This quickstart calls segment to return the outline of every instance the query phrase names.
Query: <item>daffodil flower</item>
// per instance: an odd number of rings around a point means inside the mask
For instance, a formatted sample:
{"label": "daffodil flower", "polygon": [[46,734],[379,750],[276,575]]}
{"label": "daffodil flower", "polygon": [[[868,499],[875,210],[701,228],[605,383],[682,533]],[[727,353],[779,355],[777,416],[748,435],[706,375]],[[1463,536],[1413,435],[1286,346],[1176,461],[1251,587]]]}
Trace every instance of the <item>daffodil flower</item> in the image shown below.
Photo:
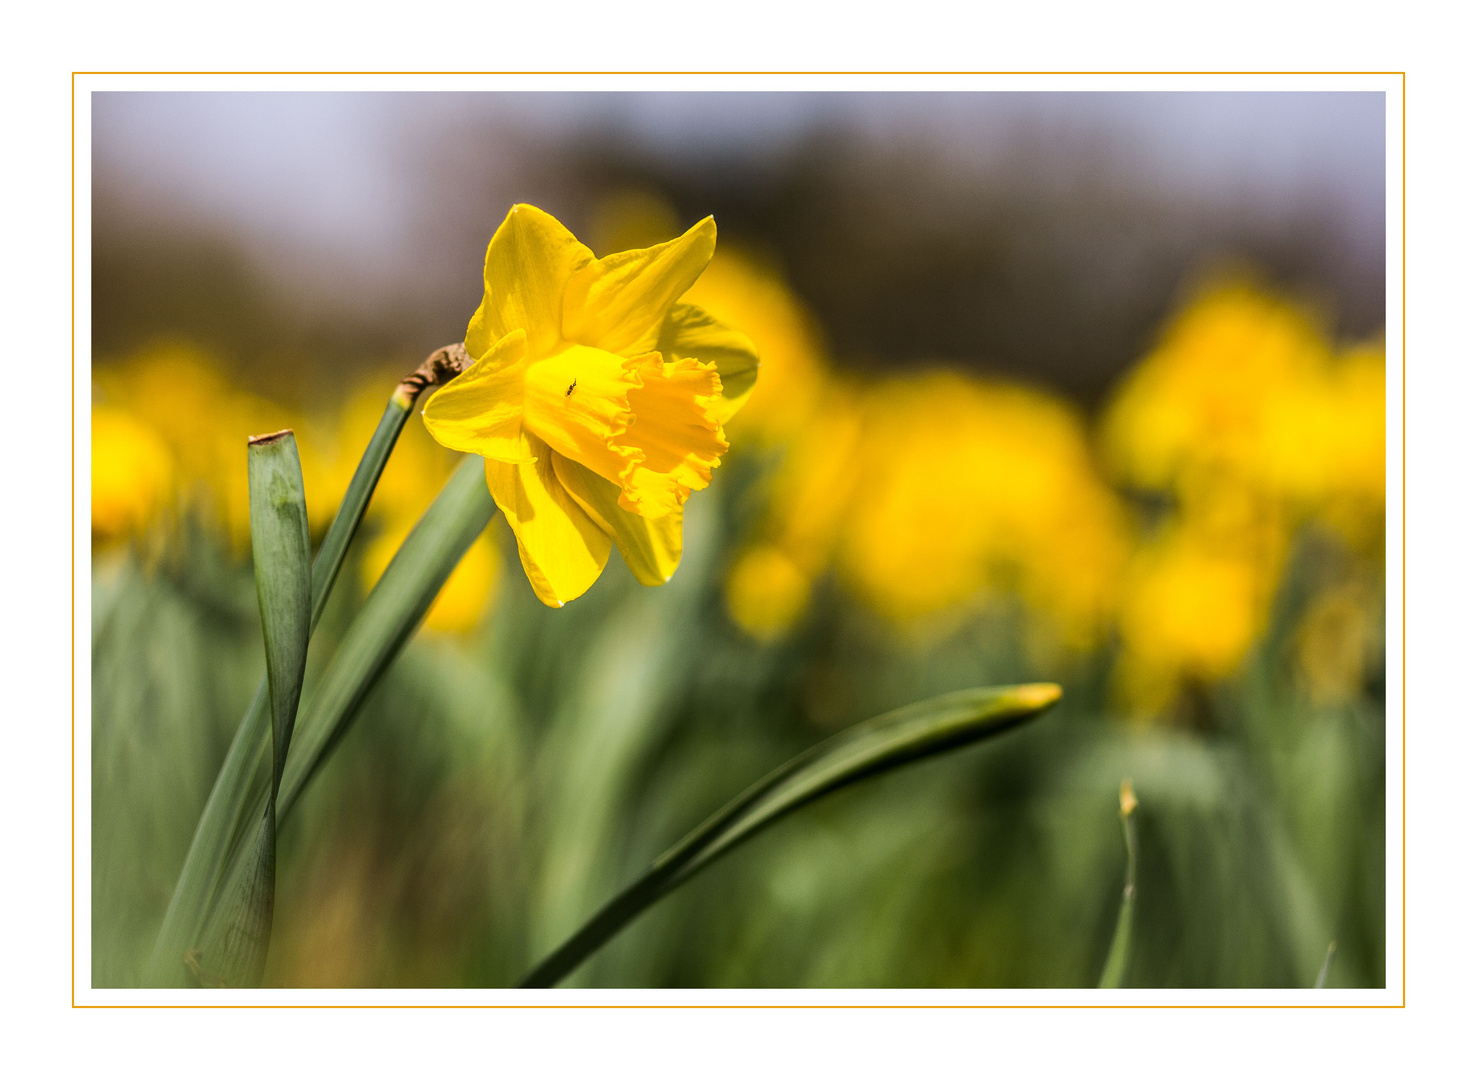
{"label": "daffodil flower", "polygon": [[486,256],[484,297],[468,328],[465,345],[474,363],[432,397],[423,411],[427,428],[443,446],[484,456],[489,490],[517,538],[521,562],[538,597],[557,607],[587,590],[604,568],[613,541],[638,581],[657,586],[670,579],[681,557],[683,504],[691,492],[705,487],[728,446],[722,426],[747,399],[757,376],[758,358],[750,341],[693,305],[678,302],[708,264],[715,247],[716,227],[710,216],[671,242],[597,258],[552,216],[522,203],[513,207],[491,240]]}

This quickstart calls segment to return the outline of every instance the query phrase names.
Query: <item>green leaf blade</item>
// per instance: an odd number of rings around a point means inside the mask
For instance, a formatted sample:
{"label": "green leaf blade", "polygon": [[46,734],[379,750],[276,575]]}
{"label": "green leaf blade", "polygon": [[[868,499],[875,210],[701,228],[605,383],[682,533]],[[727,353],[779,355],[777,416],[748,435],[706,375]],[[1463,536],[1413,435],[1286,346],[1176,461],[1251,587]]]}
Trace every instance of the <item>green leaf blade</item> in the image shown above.
{"label": "green leaf blade", "polygon": [[703,868],[790,813],[836,790],[911,762],[945,753],[1005,732],[1044,712],[1060,699],[1061,689],[1053,683],[964,690],[909,705],[853,726],[790,760],[742,793],[653,863],[648,872],[603,907],[578,931],[524,978],[521,987],[553,987],[641,912]]}
{"label": "green leaf blade", "polygon": [[310,629],[312,580],[306,504],[299,454],[291,431],[251,439],[248,445],[248,480],[253,564],[266,660],[272,743],[272,777],[266,805],[242,861],[242,873],[222,895],[186,965],[203,986],[256,986],[260,982],[270,941],[274,907],[276,852],[275,795],[291,736],[303,683]]}
{"label": "green leaf blade", "polygon": [[273,788],[280,778],[303,685],[310,629],[312,582],[306,502],[299,456],[293,434],[287,431],[250,440],[248,451],[249,506],[254,573],[266,655],[273,748]]}

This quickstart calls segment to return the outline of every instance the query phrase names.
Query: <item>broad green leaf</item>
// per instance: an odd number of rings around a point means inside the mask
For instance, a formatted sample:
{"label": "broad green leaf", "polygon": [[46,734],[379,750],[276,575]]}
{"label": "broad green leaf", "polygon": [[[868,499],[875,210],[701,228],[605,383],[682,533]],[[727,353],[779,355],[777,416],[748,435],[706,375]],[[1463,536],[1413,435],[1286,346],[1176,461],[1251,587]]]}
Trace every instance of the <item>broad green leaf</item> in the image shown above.
{"label": "broad green leaf", "polygon": [[1133,915],[1136,897],[1136,868],[1138,851],[1137,828],[1134,813],[1138,805],[1131,781],[1125,779],[1120,788],[1120,816],[1127,858],[1123,893],[1115,931],[1098,985],[1099,989],[1115,989],[1121,987],[1131,951]]}
{"label": "broad green leaf", "polygon": [[[198,947],[207,917],[221,890],[226,870],[241,847],[257,843],[259,816],[252,812],[269,781],[271,728],[267,678],[263,678],[230,746],[198,824],[144,975],[145,986],[183,986],[191,980],[184,956]],[[392,397],[358,465],[312,566],[310,633],[318,621],[386,463],[410,413],[414,400],[398,392]]]}
{"label": "broad green leaf", "polygon": [[300,463],[293,433],[286,431],[249,440],[248,471],[253,565],[266,655],[273,752],[273,771],[267,803],[251,841],[243,875],[223,895],[186,965],[201,985],[256,986],[260,981],[270,940],[274,903],[276,851],[275,796],[292,731],[303,683],[311,617],[311,575],[307,515]]}
{"label": "broad green leaf", "polygon": [[266,655],[273,748],[273,790],[280,781],[303,684],[311,620],[311,568],[306,503],[298,451],[291,430],[251,440],[247,451],[253,567]]}
{"label": "broad green leaf", "polygon": [[609,902],[522,981],[522,987],[550,987],[558,983],[630,921],[692,875],[791,812],[837,789],[922,758],[937,755],[1010,730],[1053,705],[1060,697],[1060,688],[1052,683],[964,690],[912,704],[860,723],[823,742],[776,769],[725,806],[652,864],[646,874]]}

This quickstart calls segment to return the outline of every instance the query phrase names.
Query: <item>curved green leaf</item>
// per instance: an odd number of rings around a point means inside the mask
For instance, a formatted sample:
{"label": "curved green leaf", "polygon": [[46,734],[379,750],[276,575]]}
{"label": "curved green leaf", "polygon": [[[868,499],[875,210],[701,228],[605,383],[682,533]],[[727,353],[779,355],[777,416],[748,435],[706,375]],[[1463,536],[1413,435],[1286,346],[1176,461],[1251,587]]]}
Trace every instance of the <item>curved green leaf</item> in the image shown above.
{"label": "curved green leaf", "polygon": [[912,704],[855,725],[792,759],[747,789],[652,864],[646,874],[606,904],[583,927],[524,978],[521,987],[554,986],[636,916],[695,873],[789,813],[837,789],[919,759],[947,752],[1008,730],[1043,712],[1059,699],[1062,691],[1054,683],[964,690]]}

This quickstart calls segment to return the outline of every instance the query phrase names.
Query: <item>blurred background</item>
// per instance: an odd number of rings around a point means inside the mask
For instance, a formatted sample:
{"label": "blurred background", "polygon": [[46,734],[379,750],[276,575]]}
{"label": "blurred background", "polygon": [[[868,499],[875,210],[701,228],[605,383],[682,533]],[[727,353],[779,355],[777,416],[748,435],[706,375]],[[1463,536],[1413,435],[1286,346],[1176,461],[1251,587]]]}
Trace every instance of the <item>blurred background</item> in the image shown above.
{"label": "blurred background", "polygon": [[[268,984],[286,986],[509,986],[660,852],[771,767],[846,725],[925,696],[972,685],[1051,679],[1066,687],[1062,705],[1016,734],[849,789],[792,817],[660,903],[568,981],[593,986],[1095,986],[1124,885],[1117,786],[1130,776],[1139,795],[1142,849],[1130,986],[1310,986],[1335,939],[1329,986],[1384,986],[1385,114],[1381,93],[103,93],[92,97],[93,975],[95,986],[136,985],[216,770],[264,666],[247,540],[245,437],[291,425],[298,434],[315,537],[322,535],[392,388],[434,348],[460,339],[481,295],[481,253],[511,202],[548,209],[600,254],[667,239],[710,212],[719,222],[719,255],[688,297],[755,340],[764,367],[712,486],[688,502],[684,562],[667,587],[643,589],[616,559],[586,596],[556,612],[537,603],[500,517],[478,540],[283,832]],[[313,646],[307,690],[381,570],[456,463],[413,418],[392,459]]]}

